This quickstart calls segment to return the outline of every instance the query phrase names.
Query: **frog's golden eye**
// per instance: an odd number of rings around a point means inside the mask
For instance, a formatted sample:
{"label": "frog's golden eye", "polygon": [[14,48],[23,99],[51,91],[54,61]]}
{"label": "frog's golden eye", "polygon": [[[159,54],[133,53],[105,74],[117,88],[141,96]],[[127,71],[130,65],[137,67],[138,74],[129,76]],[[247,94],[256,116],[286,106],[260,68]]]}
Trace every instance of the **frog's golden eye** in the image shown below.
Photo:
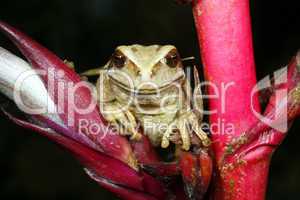
{"label": "frog's golden eye", "polygon": [[170,51],[168,54],[167,54],[165,58],[165,62],[168,66],[173,68],[178,66],[179,62],[180,62],[180,58],[177,51],[175,50]]}
{"label": "frog's golden eye", "polygon": [[125,54],[124,56],[121,52],[117,51],[112,55],[112,58],[111,58],[113,66],[118,67],[116,68],[120,68],[124,67],[124,64],[125,66],[127,60]]}

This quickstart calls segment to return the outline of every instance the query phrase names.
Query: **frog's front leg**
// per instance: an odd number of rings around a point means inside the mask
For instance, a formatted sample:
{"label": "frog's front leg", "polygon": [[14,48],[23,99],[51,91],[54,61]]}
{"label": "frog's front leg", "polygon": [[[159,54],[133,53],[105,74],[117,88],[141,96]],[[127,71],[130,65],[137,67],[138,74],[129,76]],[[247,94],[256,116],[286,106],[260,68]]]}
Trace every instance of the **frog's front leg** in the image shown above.
{"label": "frog's front leg", "polygon": [[133,114],[126,108],[119,103],[116,99],[113,91],[111,87],[111,84],[107,75],[107,69],[103,69],[98,72],[100,75],[97,82],[98,100],[99,107],[101,112],[106,120],[110,123],[118,128],[118,132],[122,135],[130,135],[132,140],[133,139],[137,140],[141,138],[141,134],[137,131],[138,127],[136,120]]}
{"label": "frog's front leg", "polygon": [[[201,123],[203,116],[203,104],[201,96],[201,91],[199,77],[196,67],[194,67],[195,90],[193,94],[193,98],[191,98],[192,93],[191,88],[187,80],[185,81],[183,90],[184,90],[186,95],[185,100],[186,98],[185,104],[174,121],[169,127],[164,134],[162,140],[161,147],[165,148],[169,146],[169,141],[172,140],[172,135],[174,135],[174,129],[175,131],[175,136],[180,137],[182,144],[182,148],[185,150],[189,150],[191,145],[191,141],[192,135],[190,134],[195,134],[200,140],[203,146],[207,147],[211,143],[209,138],[207,134],[203,131],[201,127]],[[190,108],[193,107],[193,109]]]}
{"label": "frog's front leg", "polygon": [[197,136],[200,140],[203,146],[207,146],[206,147],[210,145],[210,140],[207,135],[201,128],[199,120],[196,114],[192,112],[192,110],[186,112],[179,115],[177,119],[172,123],[171,123],[166,131],[163,136],[161,146],[162,148],[166,148],[168,147],[170,142],[168,141],[172,140],[175,131],[175,134],[180,137],[182,144],[182,149],[187,150],[189,150],[191,145],[191,141],[192,135],[190,134],[196,134]]}
{"label": "frog's front leg", "polygon": [[103,113],[104,117],[107,121],[113,125],[118,128],[118,132],[122,135],[127,135],[131,136],[130,139],[134,140],[138,140],[141,138],[141,134],[138,131],[138,126],[135,118],[133,114],[127,109],[122,108],[122,107],[117,101],[113,101],[111,102],[107,102],[100,105],[102,113]]}

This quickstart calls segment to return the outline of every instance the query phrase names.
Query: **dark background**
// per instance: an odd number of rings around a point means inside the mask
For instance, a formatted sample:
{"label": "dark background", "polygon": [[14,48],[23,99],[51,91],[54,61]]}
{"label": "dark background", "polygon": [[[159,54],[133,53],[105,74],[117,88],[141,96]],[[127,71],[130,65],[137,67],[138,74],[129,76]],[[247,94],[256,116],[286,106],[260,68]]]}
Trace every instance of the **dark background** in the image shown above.
{"label": "dark background", "polygon": [[[28,0],[24,1],[16,0],[0,0],[0,19],[4,20],[30,35],[62,58],[66,58],[74,61],[81,71],[88,68],[103,65],[117,45],[134,43],[149,44],[157,43],[162,44],[170,43],[176,45],[183,56],[198,56],[198,49],[191,11],[189,6],[178,6],[171,0],[72,0]],[[34,133],[17,127],[1,115],[0,126],[0,199],[11,199],[34,200],[41,199],[48,200],[83,199],[88,200],[111,199],[117,199],[114,195],[107,192],[99,187],[85,175],[81,167],[69,154],[50,142]],[[253,26],[257,72],[259,79],[285,65],[300,47],[300,7],[296,1],[288,0],[283,1],[253,0],[251,10],[253,21]],[[277,200],[286,199],[296,199],[300,192],[300,149],[299,120],[297,120],[284,143],[275,154],[272,162],[267,199]],[[11,43],[0,34],[0,46],[4,47],[17,52]]]}

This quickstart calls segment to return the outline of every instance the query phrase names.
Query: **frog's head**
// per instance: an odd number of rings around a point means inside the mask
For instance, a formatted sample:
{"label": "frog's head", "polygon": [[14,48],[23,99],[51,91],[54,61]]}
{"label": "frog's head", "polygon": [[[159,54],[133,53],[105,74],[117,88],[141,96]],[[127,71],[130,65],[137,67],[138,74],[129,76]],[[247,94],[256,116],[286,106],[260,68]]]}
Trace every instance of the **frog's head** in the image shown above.
{"label": "frog's head", "polygon": [[172,85],[181,81],[185,78],[183,67],[178,51],[174,46],[168,45],[161,46],[159,45],[144,46],[140,45],[133,45],[129,46],[121,46],[117,47],[108,64],[108,75],[113,83],[126,90],[137,91],[144,94],[151,93],[168,88]]}

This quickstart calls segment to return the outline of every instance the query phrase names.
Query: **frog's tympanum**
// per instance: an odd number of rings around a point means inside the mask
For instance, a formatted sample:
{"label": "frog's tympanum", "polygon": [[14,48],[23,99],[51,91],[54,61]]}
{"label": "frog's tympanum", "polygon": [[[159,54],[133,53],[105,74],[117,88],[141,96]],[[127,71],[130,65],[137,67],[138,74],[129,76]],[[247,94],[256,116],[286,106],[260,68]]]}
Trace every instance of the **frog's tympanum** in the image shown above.
{"label": "frog's tympanum", "polygon": [[[202,115],[200,111],[202,110],[202,98],[193,98],[189,81],[186,76],[182,62],[178,52],[174,46],[168,45],[163,46],[157,45],[148,46],[134,45],[129,46],[121,46],[117,47],[107,64],[100,71],[100,77],[97,82],[99,105],[101,112],[107,121],[120,128],[119,133],[123,135],[127,135],[134,140],[138,140],[142,133],[147,135],[153,145],[167,148],[171,142],[182,146],[182,149],[189,150],[194,140],[198,140],[201,145],[208,146],[209,142],[207,135],[201,128]],[[194,72],[198,83],[198,73],[195,67]],[[200,93],[200,88],[196,88],[196,93]],[[191,99],[197,99],[193,103]]]}

